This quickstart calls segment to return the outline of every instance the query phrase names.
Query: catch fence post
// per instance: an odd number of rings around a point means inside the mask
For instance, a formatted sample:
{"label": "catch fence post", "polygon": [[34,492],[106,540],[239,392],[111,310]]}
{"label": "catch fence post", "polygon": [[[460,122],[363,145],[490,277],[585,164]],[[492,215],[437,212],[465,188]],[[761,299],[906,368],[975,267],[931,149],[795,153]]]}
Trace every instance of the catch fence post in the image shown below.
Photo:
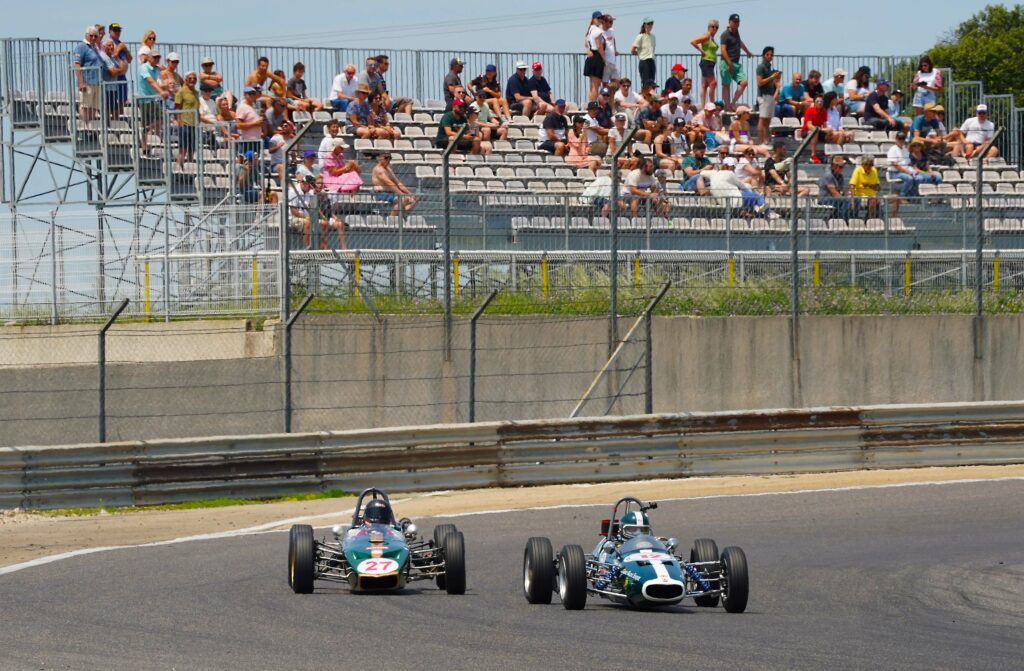
{"label": "catch fence post", "polygon": [[489,305],[498,294],[498,290],[493,290],[472,315],[470,321],[469,371],[468,412],[468,420],[471,424],[476,421],[476,365],[477,343],[477,322]]}
{"label": "catch fence post", "polygon": [[653,357],[652,334],[652,313],[672,285],[672,281],[668,280],[662,286],[658,293],[647,306],[644,313],[645,339],[645,414],[653,414],[653,374],[652,367]]}
{"label": "catch fence post", "polygon": [[452,268],[451,245],[451,203],[450,180],[450,155],[455,149],[468,129],[468,125],[463,124],[454,137],[450,138],[448,144],[444,149],[442,155],[442,187],[443,209],[443,276],[444,284],[443,297],[444,313],[445,361],[449,361],[451,357],[452,333]]}
{"label": "catch fence post", "polygon": [[296,311],[285,321],[283,344],[283,393],[284,397],[282,417],[284,433],[290,433],[292,426],[292,398],[291,379],[292,375],[291,364],[291,333],[293,325],[306,309],[314,296],[312,293],[307,295]]}
{"label": "catch fence post", "polygon": [[97,359],[98,367],[98,443],[106,443],[106,334],[119,316],[129,304],[129,300],[125,297],[101,328],[98,335],[98,355]]}

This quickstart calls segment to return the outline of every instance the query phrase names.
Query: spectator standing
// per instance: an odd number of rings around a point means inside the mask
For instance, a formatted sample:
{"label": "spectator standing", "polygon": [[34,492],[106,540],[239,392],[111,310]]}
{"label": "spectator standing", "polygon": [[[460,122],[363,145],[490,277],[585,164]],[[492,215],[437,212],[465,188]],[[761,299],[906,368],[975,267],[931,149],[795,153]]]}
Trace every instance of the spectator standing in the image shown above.
{"label": "spectator standing", "polygon": [[643,17],[641,28],[631,47],[631,53],[639,58],[638,67],[641,81],[656,80],[656,64],[655,59],[656,39],[652,32],[654,21],[652,17]]}
{"label": "spectator standing", "polygon": [[79,106],[79,117],[82,122],[87,124],[96,118],[97,112],[100,108],[100,99],[102,75],[105,66],[98,50],[98,32],[94,24],[86,27],[83,40],[74,47],[72,54],[73,68],[77,83]]}
{"label": "spectator standing", "polygon": [[504,120],[511,119],[511,113],[507,102],[502,95],[501,87],[497,77],[497,70],[495,65],[489,63],[485,68],[485,72],[470,82],[470,89],[479,102],[482,93],[484,103],[495,115]]}
{"label": "spectator standing", "polygon": [[831,161],[829,170],[823,174],[819,180],[819,202],[824,206],[832,208],[836,217],[844,220],[849,219],[852,203],[849,197],[849,188],[845,184],[843,172],[845,165],[845,159],[840,156],[834,156]]}
{"label": "spectator standing", "polygon": [[293,73],[292,78],[288,80],[286,90],[287,96],[292,99],[292,103],[295,109],[310,112],[321,110],[323,106],[321,102],[310,98],[308,94],[308,89],[304,77],[306,69],[302,62],[296,62],[293,67]]}
{"label": "spectator standing", "polygon": [[209,56],[205,56],[201,61],[201,69],[198,75],[200,91],[203,85],[209,86],[212,97],[217,98],[224,92],[222,75],[214,70],[215,60]]}
{"label": "spectator standing", "polygon": [[332,84],[332,94],[331,105],[334,110],[344,112],[352,101],[356,100],[356,88],[359,82],[354,65],[349,64],[345,66],[344,71],[336,76]]}
{"label": "spectator standing", "polygon": [[377,163],[372,170],[371,177],[375,200],[391,204],[390,216],[398,216],[400,212],[409,213],[416,207],[417,200],[408,189],[395,174],[391,167],[392,155],[386,152],[377,156]]}
{"label": "spectator standing", "polygon": [[566,138],[569,128],[569,124],[565,114],[566,100],[560,99],[555,102],[554,108],[545,116],[542,126],[542,142],[537,146],[541,150],[559,156],[565,156],[568,152],[568,146]]}
{"label": "spectator standing", "polygon": [[855,73],[852,78],[846,85],[844,89],[845,104],[850,113],[858,116],[862,114],[868,96],[870,92],[869,85],[870,69],[865,66],[861,66]]}
{"label": "spectator standing", "polygon": [[691,41],[691,45],[701,54],[699,65],[702,78],[701,83],[700,106],[702,107],[708,100],[713,101],[715,97],[715,91],[717,84],[715,70],[718,58],[718,45],[714,39],[720,26],[718,19],[711,19],[708,23],[706,32]]}
{"label": "spectator standing", "polygon": [[759,119],[758,124],[758,131],[759,141],[763,144],[767,144],[770,137],[770,123],[777,107],[779,92],[778,83],[781,77],[781,72],[774,69],[772,65],[774,57],[774,46],[765,46],[762,52],[762,61],[755,70],[758,95],[757,99]]}
{"label": "spectator standing", "polygon": [[553,108],[552,89],[543,74],[542,63],[538,61],[532,64],[533,75],[528,81],[528,87],[536,109],[536,113],[546,115]]}
{"label": "spectator standing", "polygon": [[[754,57],[739,35],[740,15],[734,13],[729,18],[728,25],[721,38],[721,44],[722,60],[719,67],[719,73],[722,83],[723,97],[727,111],[734,111],[736,104],[742,96],[747,86],[747,77],[740,59],[743,52],[749,57]],[[731,86],[734,82],[737,86],[736,94],[730,98]]]}
{"label": "spectator standing", "polygon": [[173,109],[173,101],[176,94],[184,83],[184,79],[179,71],[180,57],[177,52],[170,52],[166,58],[166,65],[161,74],[161,83],[170,95],[167,103],[169,109]]}
{"label": "spectator standing", "polygon": [[183,165],[184,161],[193,161],[195,150],[198,122],[199,96],[196,88],[197,76],[195,72],[190,71],[185,75],[182,87],[175,93],[174,106],[177,111],[177,123],[179,127],[179,150],[177,160],[178,166]]}
{"label": "spectator standing", "polygon": [[151,51],[155,48],[157,36],[155,32],[156,31],[148,30],[143,34],[137,54],[137,59],[140,66],[148,61]]}
{"label": "spectator standing", "polygon": [[238,104],[235,111],[235,126],[238,132],[240,141],[240,152],[251,150],[258,155],[262,150],[265,124],[264,119],[255,109],[255,105],[259,96],[259,90],[254,86],[246,86],[243,90],[243,98]]}
{"label": "spectator standing", "polygon": [[523,61],[517,61],[516,66],[516,71],[509,79],[506,85],[505,96],[510,110],[531,118],[534,108],[534,100],[531,94],[530,87],[527,76],[527,64]]}
{"label": "spectator standing", "polygon": [[136,92],[138,99],[136,103],[140,110],[141,119],[144,129],[141,140],[141,149],[144,154],[148,149],[148,136],[151,134],[159,137],[161,133],[164,110],[163,100],[171,99],[169,92],[163,88],[160,82],[159,66],[161,55],[155,47],[149,50],[146,61],[139,66]]}
{"label": "spectator standing", "polygon": [[889,103],[887,95],[889,88],[889,81],[880,78],[876,83],[876,88],[866,97],[862,120],[876,130],[904,130],[903,120],[894,118],[888,111]]}
{"label": "spectator standing", "polygon": [[855,168],[850,179],[850,188],[854,201],[854,207],[859,215],[860,210],[866,208],[869,218],[877,218],[878,202],[877,194],[880,187],[880,182],[877,170],[874,164],[874,158],[870,155],[866,155],[861,158],[860,164]]}
{"label": "spectator standing", "polygon": [[780,118],[793,117],[802,118],[804,110],[811,106],[812,102],[808,97],[802,81],[802,73],[794,72],[791,78],[791,82],[783,86],[779,94],[779,101],[775,109],[775,115]]}
{"label": "spectator standing", "polygon": [[464,68],[464,62],[461,58],[455,57],[450,62],[450,69],[443,79],[444,99],[447,105],[450,105],[454,96],[455,89],[462,86],[461,74]]}
{"label": "spectator standing", "polygon": [[605,61],[604,54],[605,50],[603,12],[595,11],[585,34],[584,47],[586,56],[583,75],[589,80],[589,87],[588,102],[596,100],[602,85],[605,67]]}
{"label": "spectator standing", "polygon": [[113,45],[113,51],[110,55],[120,69],[124,70],[115,78],[119,83],[116,89],[116,108],[111,110],[111,119],[119,119],[128,97],[127,69],[133,59],[127,44],[121,41],[122,27],[119,23],[110,23],[108,30],[108,36],[107,41]]}
{"label": "spectator standing", "polygon": [[616,39],[614,32],[613,25],[615,18],[608,14],[606,14],[602,17],[605,67],[602,78],[603,82],[612,89],[616,86],[621,77],[619,68],[617,62],[618,53]]}
{"label": "spectator standing", "polygon": [[919,66],[912,83],[914,90],[912,104],[917,115],[923,114],[924,108],[927,103],[935,103],[937,99],[937,94],[941,92],[943,87],[942,71],[935,69],[929,56],[925,55],[919,59]]}
{"label": "spectator standing", "polygon": [[102,74],[102,94],[105,98],[107,114],[110,120],[119,120],[125,99],[121,95],[121,84],[118,79],[127,71],[129,63],[125,60],[114,59],[116,48],[113,42],[108,40],[103,43],[98,52],[103,62]]}

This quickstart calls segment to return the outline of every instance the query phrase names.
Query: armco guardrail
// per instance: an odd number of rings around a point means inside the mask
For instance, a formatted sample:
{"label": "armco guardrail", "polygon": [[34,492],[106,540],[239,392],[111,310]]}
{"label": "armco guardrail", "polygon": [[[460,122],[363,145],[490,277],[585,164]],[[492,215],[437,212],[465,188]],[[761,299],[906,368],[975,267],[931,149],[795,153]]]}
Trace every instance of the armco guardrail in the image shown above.
{"label": "armco guardrail", "polygon": [[641,478],[832,471],[879,468],[1024,463],[1024,403],[983,403],[725,412],[447,425],[320,433],[165,440],[56,447],[0,448],[0,507],[51,508],[77,506],[158,504],[225,496],[255,498],[339,488],[352,491],[371,485],[403,491],[624,480]]}

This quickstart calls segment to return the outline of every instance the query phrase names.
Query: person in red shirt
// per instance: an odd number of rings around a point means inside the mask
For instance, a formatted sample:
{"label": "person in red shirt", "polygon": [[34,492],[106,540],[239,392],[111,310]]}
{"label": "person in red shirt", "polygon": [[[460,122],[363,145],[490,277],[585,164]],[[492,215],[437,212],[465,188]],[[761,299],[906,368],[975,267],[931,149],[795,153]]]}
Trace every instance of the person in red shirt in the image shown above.
{"label": "person in red shirt", "polygon": [[804,112],[801,130],[804,135],[811,132],[815,128],[821,129],[819,133],[815,135],[811,142],[811,162],[819,165],[822,161],[817,152],[817,146],[819,141],[824,135],[826,131],[827,117],[827,113],[822,96],[815,97],[813,105],[807,108]]}

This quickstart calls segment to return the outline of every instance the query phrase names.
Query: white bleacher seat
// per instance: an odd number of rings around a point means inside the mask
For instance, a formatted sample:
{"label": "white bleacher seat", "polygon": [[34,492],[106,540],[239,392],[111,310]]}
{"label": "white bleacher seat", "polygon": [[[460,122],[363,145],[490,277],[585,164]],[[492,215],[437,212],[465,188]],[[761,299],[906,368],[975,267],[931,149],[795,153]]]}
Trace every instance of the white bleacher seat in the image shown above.
{"label": "white bleacher seat", "polygon": [[531,227],[531,221],[529,217],[519,216],[513,216],[511,219],[511,226],[513,231],[516,231],[529,228]]}
{"label": "white bleacher seat", "polygon": [[415,172],[416,177],[419,179],[436,177],[440,176],[438,172],[439,169],[428,166],[417,166]]}
{"label": "white bleacher seat", "polygon": [[884,231],[885,227],[885,220],[878,218],[874,218],[872,219],[868,219],[865,224],[868,231],[873,231],[875,232]]}
{"label": "white bleacher seat", "polygon": [[514,169],[506,167],[498,167],[495,172],[497,177],[500,179],[508,179],[513,178],[517,175]]}
{"label": "white bleacher seat", "polygon": [[955,184],[944,183],[937,185],[937,193],[943,195],[952,195],[957,193],[957,189]]}
{"label": "white bleacher seat", "polygon": [[493,169],[489,167],[477,167],[473,169],[474,176],[479,179],[485,179],[483,180],[491,179],[495,179],[495,174]]}
{"label": "white bleacher seat", "polygon": [[1020,173],[1014,170],[1002,170],[1000,177],[1003,182],[1017,183],[1022,181]]}
{"label": "white bleacher seat", "polygon": [[532,154],[524,154],[523,159],[524,163],[529,163],[536,164],[543,163],[543,157],[539,154],[534,153]]}
{"label": "white bleacher seat", "polygon": [[937,185],[929,184],[919,184],[919,194],[923,197],[936,195],[938,192]]}
{"label": "white bleacher seat", "polygon": [[948,169],[942,171],[943,183],[952,185],[963,181],[961,174],[958,170]]}
{"label": "white bleacher seat", "polygon": [[725,231],[727,227],[728,223],[726,219],[722,218],[711,218],[709,221],[709,230],[720,231]]}
{"label": "white bleacher seat", "polygon": [[555,175],[554,173],[554,169],[545,167],[539,167],[535,169],[535,173],[536,177],[540,178],[549,179],[553,179]]}
{"label": "white bleacher seat", "polygon": [[373,141],[369,139],[361,139],[354,139],[354,147],[355,151],[360,152],[365,152],[372,151],[373,147]]}
{"label": "white bleacher seat", "polygon": [[394,149],[397,151],[409,151],[413,150],[414,146],[412,141],[408,139],[399,139],[394,141]]}
{"label": "white bleacher seat", "polygon": [[486,185],[484,181],[476,180],[469,180],[466,184],[466,188],[468,191],[481,192],[487,190]]}
{"label": "white bleacher seat", "polygon": [[424,102],[424,108],[429,109],[427,110],[442,111],[442,113],[446,106],[444,101],[436,99],[428,99]]}
{"label": "white bleacher seat", "polygon": [[588,181],[593,180],[596,176],[594,172],[588,168],[581,168],[577,171],[576,176],[580,179],[586,180]]}
{"label": "white bleacher seat", "polygon": [[851,218],[848,222],[848,227],[850,231],[866,231],[866,224],[863,219],[855,218]]}
{"label": "white bleacher seat", "polygon": [[767,231],[770,227],[767,219],[760,218],[755,218],[750,221],[750,230],[756,232]]}
{"label": "white bleacher seat", "polygon": [[424,132],[422,128],[418,126],[407,126],[404,130],[404,135],[408,138],[419,138],[424,137]]}
{"label": "white bleacher seat", "polygon": [[518,151],[534,151],[536,147],[535,146],[534,142],[527,140],[517,140],[515,144],[515,149]]}
{"label": "white bleacher seat", "polygon": [[536,176],[533,168],[524,168],[515,168],[515,177],[522,179],[532,179]]}
{"label": "white bleacher seat", "polygon": [[373,146],[375,150],[382,151],[391,151],[395,147],[390,139],[374,139],[373,142]]}
{"label": "white bleacher seat", "polygon": [[553,181],[548,183],[548,192],[564,192],[567,190],[566,186],[564,182]]}
{"label": "white bleacher seat", "polygon": [[515,150],[512,143],[506,140],[498,140],[493,143],[493,148],[495,152],[510,152]]}
{"label": "white bleacher seat", "polygon": [[474,175],[474,170],[472,167],[464,166],[456,166],[452,174],[456,177],[465,178],[472,178]]}
{"label": "white bleacher seat", "polygon": [[878,144],[874,143],[863,143],[860,147],[861,153],[868,155],[878,155],[883,153],[880,148]]}
{"label": "white bleacher seat", "polygon": [[489,191],[501,192],[505,187],[505,183],[500,180],[495,180],[487,180],[486,185]]}
{"label": "white bleacher seat", "polygon": [[849,229],[845,220],[833,218],[828,220],[828,230],[832,232],[848,232]]}
{"label": "white bleacher seat", "polygon": [[549,218],[544,216],[533,216],[530,221],[530,226],[535,229],[546,229],[551,228],[551,222]]}
{"label": "white bleacher seat", "polygon": [[511,191],[521,192],[526,190],[524,182],[517,180],[512,180],[505,183],[506,190]]}
{"label": "white bleacher seat", "polygon": [[[993,184],[997,183],[1002,180],[999,171],[991,170],[983,170],[982,179],[983,182],[989,184]],[[975,178],[976,180],[976,173]]]}
{"label": "white bleacher seat", "polygon": [[538,181],[530,181],[527,185],[527,189],[531,192],[546,192],[548,189],[548,185],[546,182]]}
{"label": "white bleacher seat", "polygon": [[1019,195],[1024,193],[1024,182],[1018,182],[1015,186],[1015,193]]}
{"label": "white bleacher seat", "polygon": [[817,218],[812,218],[810,221],[810,231],[827,231],[829,227],[827,222],[823,219]]}
{"label": "white bleacher seat", "polygon": [[413,123],[413,116],[407,113],[403,113],[399,112],[399,113],[394,114],[393,120],[397,123]]}
{"label": "white bleacher seat", "polygon": [[432,115],[428,113],[422,112],[418,112],[413,115],[413,121],[417,123],[424,124],[432,124],[434,120]]}

